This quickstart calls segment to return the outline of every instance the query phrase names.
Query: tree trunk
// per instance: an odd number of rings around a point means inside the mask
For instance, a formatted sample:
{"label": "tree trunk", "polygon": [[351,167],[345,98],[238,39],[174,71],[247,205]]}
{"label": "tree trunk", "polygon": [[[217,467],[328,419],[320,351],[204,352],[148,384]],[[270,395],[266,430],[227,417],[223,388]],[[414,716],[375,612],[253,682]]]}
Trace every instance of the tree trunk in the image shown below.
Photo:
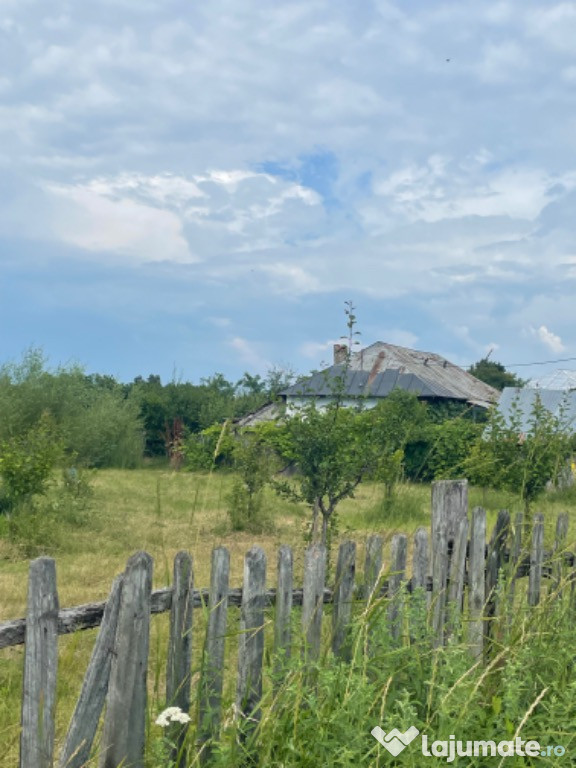
{"label": "tree trunk", "polygon": [[330,515],[328,514],[322,514],[322,533],[321,544],[325,547],[327,547],[328,527]]}
{"label": "tree trunk", "polygon": [[320,510],[319,501],[320,500],[316,499],[313,506],[313,514],[311,534],[311,543],[318,543],[319,535],[319,529],[318,531],[319,524]]}

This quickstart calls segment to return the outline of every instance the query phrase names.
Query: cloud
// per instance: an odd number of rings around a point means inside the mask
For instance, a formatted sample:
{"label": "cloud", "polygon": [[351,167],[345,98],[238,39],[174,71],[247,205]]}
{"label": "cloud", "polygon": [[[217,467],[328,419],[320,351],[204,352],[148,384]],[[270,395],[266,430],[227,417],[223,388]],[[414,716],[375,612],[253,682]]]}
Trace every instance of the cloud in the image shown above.
{"label": "cloud", "polygon": [[[369,333],[405,345],[483,355],[489,340],[498,342],[503,362],[517,355],[519,339],[529,360],[542,354],[541,328],[552,328],[568,351],[576,342],[570,323],[576,270],[573,210],[576,191],[574,95],[574,3],[533,0],[501,0],[491,3],[414,0],[409,9],[398,0],[376,0],[356,5],[319,0],[194,4],[125,1],[73,5],[57,0],[47,8],[36,0],[1,2],[0,106],[0,228],[2,260],[23,270],[18,295],[24,307],[42,257],[55,263],[50,290],[68,306],[87,303],[78,281],[71,293],[67,275],[83,268],[101,269],[99,313],[129,311],[140,306],[139,323],[155,326],[145,310],[160,283],[166,314],[202,329],[222,346],[222,334],[241,340],[226,351],[247,354],[250,346],[264,359],[281,333],[288,333],[282,348],[308,365],[323,340],[335,335],[319,310],[352,295],[366,311]],[[217,346],[206,343],[206,355],[217,355]]]}
{"label": "cloud", "polygon": [[89,187],[78,186],[68,187],[51,185],[46,189],[62,201],[61,210],[53,223],[54,234],[65,242],[90,251],[117,254],[121,258],[126,255],[137,262],[156,261],[171,261],[179,263],[190,263],[197,260],[190,250],[183,236],[181,221],[173,213],[126,199],[111,200]]}
{"label": "cloud", "polygon": [[245,365],[258,372],[263,372],[272,368],[272,364],[258,351],[258,344],[251,342],[245,338],[238,336],[231,339],[228,343],[231,348],[235,351],[240,362]]}
{"label": "cloud", "polygon": [[532,10],[527,17],[527,27],[530,35],[541,40],[557,51],[572,55],[574,51],[574,39],[576,39],[576,5],[572,2],[550,3]]}
{"label": "cloud", "polygon": [[532,327],[530,330],[533,335],[552,352],[556,354],[562,353],[565,349],[562,339],[556,334],[549,330],[544,324],[537,328]]}

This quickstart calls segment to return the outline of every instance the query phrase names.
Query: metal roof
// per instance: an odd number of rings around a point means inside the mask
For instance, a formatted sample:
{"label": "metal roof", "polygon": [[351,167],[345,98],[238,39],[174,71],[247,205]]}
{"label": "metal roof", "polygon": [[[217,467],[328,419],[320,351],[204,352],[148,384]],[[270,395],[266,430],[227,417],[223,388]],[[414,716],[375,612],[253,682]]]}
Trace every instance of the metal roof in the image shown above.
{"label": "metal roof", "polygon": [[561,420],[567,428],[576,431],[576,392],[569,392],[562,390],[543,389],[528,387],[521,388],[507,387],[503,391],[497,407],[509,425],[513,410],[518,413],[520,422],[519,427],[522,432],[529,433],[531,429],[531,421],[533,409],[537,398],[548,411]]}
{"label": "metal roof", "polygon": [[396,369],[390,369],[374,375],[367,371],[348,370],[342,365],[335,365],[287,388],[282,394],[288,396],[331,397],[342,388],[345,395],[351,397],[359,397],[366,396],[379,398],[388,396],[394,389],[400,389],[414,393],[423,398],[436,398],[455,399],[454,393],[440,384],[426,381],[414,373],[402,373]]}
{"label": "metal roof", "polygon": [[564,369],[558,369],[538,379],[531,379],[528,385],[532,388],[536,388],[560,390],[576,389],[576,371]]}
{"label": "metal roof", "polygon": [[[351,355],[344,388],[345,395],[353,397],[362,396],[385,397],[394,389],[398,388],[417,393],[419,397],[440,398],[464,401],[487,408],[498,400],[499,392],[439,355],[378,342]],[[343,365],[335,365],[308,378],[286,389],[282,394],[288,396],[330,396],[334,394],[334,387],[343,370]]]}

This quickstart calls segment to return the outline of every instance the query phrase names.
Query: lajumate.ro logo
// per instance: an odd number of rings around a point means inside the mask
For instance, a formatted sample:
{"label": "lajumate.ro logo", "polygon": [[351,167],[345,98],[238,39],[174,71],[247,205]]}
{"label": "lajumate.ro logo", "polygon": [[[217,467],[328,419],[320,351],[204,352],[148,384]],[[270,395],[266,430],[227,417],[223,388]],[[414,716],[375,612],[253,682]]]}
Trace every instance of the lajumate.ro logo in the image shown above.
{"label": "lajumate.ro logo", "polygon": [[[509,757],[514,756],[541,757],[564,756],[566,751],[565,747],[561,745],[550,745],[542,746],[537,740],[525,740],[519,737],[509,740],[504,740],[497,742],[493,740],[457,740],[455,735],[450,735],[449,740],[437,740],[429,743],[428,736],[424,734],[421,741],[421,752],[424,757],[444,757],[447,763],[453,762],[456,757],[470,757],[474,756],[491,757]],[[394,756],[400,754],[420,733],[418,729],[413,726],[402,732],[395,728],[386,733],[380,726],[375,726],[371,732],[372,736],[389,752]]]}

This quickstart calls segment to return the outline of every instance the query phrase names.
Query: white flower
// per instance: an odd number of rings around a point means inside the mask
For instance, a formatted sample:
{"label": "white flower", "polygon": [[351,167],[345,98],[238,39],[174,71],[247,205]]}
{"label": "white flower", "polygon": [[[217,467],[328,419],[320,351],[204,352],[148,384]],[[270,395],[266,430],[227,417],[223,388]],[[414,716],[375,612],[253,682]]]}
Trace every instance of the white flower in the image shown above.
{"label": "white flower", "polygon": [[183,723],[184,724],[190,722],[191,718],[190,717],[187,713],[181,712],[172,716],[172,721],[175,722]]}
{"label": "white flower", "polygon": [[183,712],[180,707],[167,707],[157,718],[155,723],[163,728],[169,726],[170,722],[178,722],[184,724],[190,722],[190,718],[188,714]]}

